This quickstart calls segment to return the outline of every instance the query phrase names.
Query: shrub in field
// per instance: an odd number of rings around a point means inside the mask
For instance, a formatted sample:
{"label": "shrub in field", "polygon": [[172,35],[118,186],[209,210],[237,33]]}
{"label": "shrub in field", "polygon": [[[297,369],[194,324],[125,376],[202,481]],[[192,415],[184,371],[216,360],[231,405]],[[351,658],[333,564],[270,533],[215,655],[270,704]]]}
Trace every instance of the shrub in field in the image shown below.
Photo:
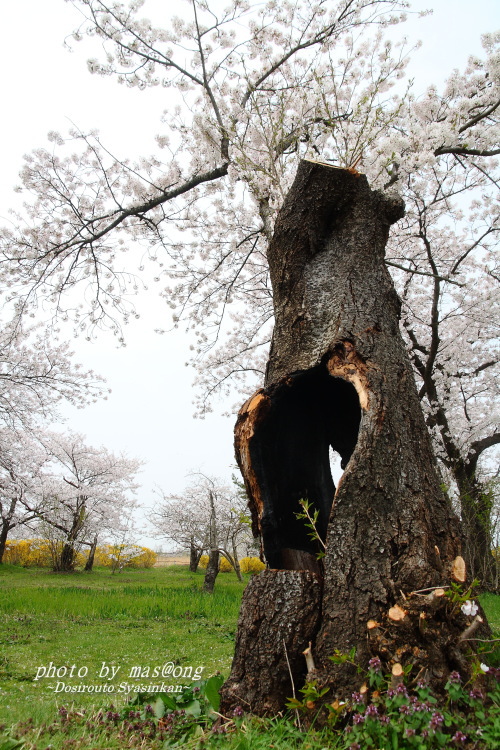
{"label": "shrub in field", "polygon": [[95,555],[95,565],[104,567],[119,568],[132,568],[136,569],[141,568],[152,568],[156,562],[157,556],[155,552],[148,548],[137,545],[115,545],[108,544],[97,547]]}
{"label": "shrub in field", "polygon": [[[25,567],[52,567],[54,555],[61,550],[54,547],[61,547],[64,542],[41,539],[28,539],[7,541],[4,562]],[[133,568],[152,568],[156,561],[157,556],[155,552],[148,548],[137,545],[126,545],[104,545],[96,548],[95,561],[96,566],[113,567],[118,559],[122,563],[122,567]],[[88,552],[76,552],[76,564],[79,568],[84,566],[88,557]]]}
{"label": "shrub in field", "polygon": [[265,570],[265,565],[258,557],[252,556],[254,557],[245,557],[241,559],[240,563],[241,573],[248,573],[254,575],[259,573]]}
{"label": "shrub in field", "polygon": [[51,547],[47,540],[39,539],[27,539],[25,540],[13,540],[7,542],[4,557],[4,562],[25,567],[50,567],[52,563]]}
{"label": "shrub in field", "polygon": [[219,566],[219,571],[222,572],[229,572],[233,571],[233,567],[230,563],[226,558],[221,556]]}
{"label": "shrub in field", "polygon": [[[152,550],[148,548],[144,547],[137,547],[138,554],[128,563],[126,567],[135,568],[152,568],[156,562],[157,554]],[[134,547],[137,545],[133,545]]]}
{"label": "shrub in field", "polygon": [[[219,563],[219,572],[224,573],[233,571],[234,569],[230,562],[226,558],[221,555]],[[199,563],[199,567],[204,570],[207,568],[209,557],[208,559],[208,555],[201,555]]]}

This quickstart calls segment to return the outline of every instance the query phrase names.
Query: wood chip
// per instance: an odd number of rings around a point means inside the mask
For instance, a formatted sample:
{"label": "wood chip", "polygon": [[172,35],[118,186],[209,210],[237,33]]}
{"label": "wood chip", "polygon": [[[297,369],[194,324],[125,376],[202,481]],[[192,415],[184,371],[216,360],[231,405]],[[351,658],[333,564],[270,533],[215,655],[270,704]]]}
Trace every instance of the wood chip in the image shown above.
{"label": "wood chip", "polygon": [[369,620],[367,623],[367,628],[368,630],[372,630],[376,628],[380,627],[380,625],[377,621],[373,620]]}

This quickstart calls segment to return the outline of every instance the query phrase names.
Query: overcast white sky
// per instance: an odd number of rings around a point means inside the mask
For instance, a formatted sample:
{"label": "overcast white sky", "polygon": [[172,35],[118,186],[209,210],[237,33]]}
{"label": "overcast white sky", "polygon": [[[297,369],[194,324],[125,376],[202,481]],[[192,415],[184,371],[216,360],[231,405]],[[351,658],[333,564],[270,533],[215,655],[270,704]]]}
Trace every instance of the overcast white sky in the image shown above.
{"label": "overcast white sky", "polygon": [[[190,340],[181,330],[161,337],[154,333],[155,327],[167,327],[169,311],[153,290],[137,302],[141,318],[128,327],[126,349],[117,348],[112,336],[105,334],[90,344],[76,339],[74,345],[78,360],[105,377],[112,392],[108,400],[81,411],[65,409],[69,429],[85,433],[91,445],[105,445],[110,451],[123,451],[147,461],[141,476],[140,502],[150,506],[154,503],[153,488],[157,484],[168,492],[179,492],[186,483],[186,475],[194,469],[229,478],[234,464],[232,440],[233,419],[213,415],[202,421],[192,419],[192,371],[185,367]],[[12,192],[25,153],[45,143],[48,130],[66,131],[73,122],[81,128],[98,128],[104,143],[119,155],[132,157],[152,152],[162,110],[168,107],[168,92],[156,90],[141,92],[118,86],[113,80],[89,75],[86,67],[87,49],[84,43],[75,46],[72,54],[63,47],[64,38],[78,25],[78,12],[65,0],[17,0],[3,3],[0,28],[1,86],[2,116],[0,146],[0,221],[15,202]],[[455,67],[463,68],[470,54],[481,54],[480,34],[500,28],[500,3],[496,0],[419,0],[411,4],[417,10],[433,8],[433,15],[424,19],[412,18],[403,32],[412,40],[422,39],[423,47],[415,56],[410,68],[418,91],[433,82],[439,85]],[[150,4],[165,17],[165,24],[180,5],[163,0],[147,0],[142,13],[147,16]],[[160,542],[141,532],[141,541],[156,548]],[[231,405],[221,404],[220,413]]]}

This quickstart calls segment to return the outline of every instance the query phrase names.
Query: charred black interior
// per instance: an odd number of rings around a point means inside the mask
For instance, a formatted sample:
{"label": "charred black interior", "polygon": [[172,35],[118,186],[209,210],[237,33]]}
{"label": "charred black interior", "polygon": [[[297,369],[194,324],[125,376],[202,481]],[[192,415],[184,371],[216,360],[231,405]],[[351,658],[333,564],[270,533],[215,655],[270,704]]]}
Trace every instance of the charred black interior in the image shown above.
{"label": "charred black interior", "polygon": [[265,390],[271,402],[270,410],[255,432],[252,442],[252,464],[257,473],[264,506],[261,521],[264,549],[268,564],[273,568],[303,567],[295,550],[315,555],[318,551],[318,542],[310,539],[304,520],[296,518],[300,499],[307,499],[312,507],[318,510],[317,530],[325,538],[330,510],[335,492],[335,487],[330,468],[329,451],[330,446],[341,456],[343,469],[347,465],[356,445],[361,415],[359,399],[354,386],[347,381],[330,375],[323,364],[310,370],[293,374],[284,382]]}

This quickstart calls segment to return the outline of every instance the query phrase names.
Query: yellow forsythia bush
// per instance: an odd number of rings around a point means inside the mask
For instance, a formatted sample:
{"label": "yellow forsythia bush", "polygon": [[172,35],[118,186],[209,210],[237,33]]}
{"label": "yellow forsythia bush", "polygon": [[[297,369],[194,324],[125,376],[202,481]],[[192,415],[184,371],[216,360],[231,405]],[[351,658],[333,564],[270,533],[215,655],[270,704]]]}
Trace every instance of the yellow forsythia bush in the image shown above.
{"label": "yellow forsythia bush", "polygon": [[226,558],[221,556],[220,558],[219,567],[219,572],[229,572],[233,571],[233,567],[230,563]]}
{"label": "yellow forsythia bush", "polygon": [[[225,557],[220,556],[219,563],[219,572],[231,572],[233,569],[233,567]],[[205,554],[200,557],[199,563],[199,567],[204,570],[207,568],[209,557]]]}
{"label": "yellow forsythia bush", "polygon": [[148,548],[144,547],[138,547],[138,550],[140,550],[140,554],[131,561],[127,567],[138,568],[151,568],[155,565],[157,558],[157,554],[152,550]]}
{"label": "yellow forsythia bush", "polygon": [[118,558],[124,563],[123,567],[136,569],[141,568],[152,568],[156,562],[157,556],[155,552],[148,548],[137,545],[108,545],[97,546],[93,565],[105,567],[112,567]]}
{"label": "yellow forsythia bush", "polygon": [[240,560],[240,567],[242,573],[249,573],[253,575],[262,572],[266,566],[259,558],[255,557],[245,557]]}
{"label": "yellow forsythia bush", "polygon": [[[19,540],[7,541],[3,562],[28,567],[51,567],[53,562],[51,551],[51,544],[48,540],[40,539],[29,539],[27,540]],[[137,545],[128,545],[124,557],[125,567],[132,568],[152,568],[156,561],[157,555],[153,550]],[[104,545],[96,548],[94,566],[112,567],[113,561],[111,555],[120,553],[119,547],[112,545]],[[77,552],[76,559],[76,565],[83,568],[88,558],[88,550]],[[130,556],[130,553],[134,554],[132,558],[127,560]],[[55,542],[59,546],[63,542]]]}
{"label": "yellow forsythia bush", "polygon": [[28,539],[24,540],[19,540],[7,541],[3,561],[7,563],[18,565],[25,567],[50,567],[52,563],[51,549],[48,541],[41,539]]}

